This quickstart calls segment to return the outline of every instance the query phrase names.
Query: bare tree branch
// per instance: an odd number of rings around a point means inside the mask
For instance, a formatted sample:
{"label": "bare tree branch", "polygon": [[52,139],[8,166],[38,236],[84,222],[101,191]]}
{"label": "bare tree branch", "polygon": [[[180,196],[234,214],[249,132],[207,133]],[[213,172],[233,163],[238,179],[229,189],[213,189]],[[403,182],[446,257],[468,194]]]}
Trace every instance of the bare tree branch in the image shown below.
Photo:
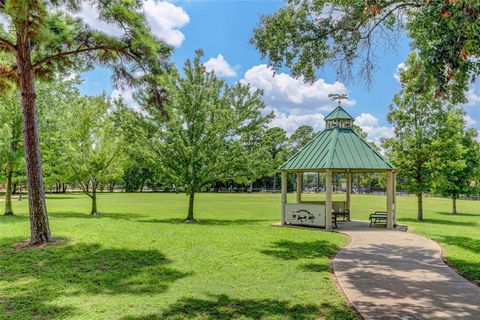
{"label": "bare tree branch", "polygon": [[2,38],[0,38],[0,47],[2,47],[10,50],[11,51],[15,52],[17,51],[17,47],[14,44],[7,40]]}

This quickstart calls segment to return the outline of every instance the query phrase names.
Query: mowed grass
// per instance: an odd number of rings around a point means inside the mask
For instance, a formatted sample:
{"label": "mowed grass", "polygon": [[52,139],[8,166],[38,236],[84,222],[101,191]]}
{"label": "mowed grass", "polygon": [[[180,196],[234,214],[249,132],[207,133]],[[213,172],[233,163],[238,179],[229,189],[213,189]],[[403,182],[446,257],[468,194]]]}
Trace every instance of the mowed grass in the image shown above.
{"label": "mowed grass", "polygon": [[[28,237],[27,201],[15,202],[16,217],[0,217],[0,319],[266,319],[357,319],[334,283],[329,260],[336,250],[349,242],[344,235],[309,230],[271,227],[271,223],[280,219],[280,194],[199,194],[196,199],[196,213],[199,223],[194,225],[181,223],[186,214],[187,198],[184,194],[131,194],[117,193],[99,195],[99,208],[103,217],[89,217],[89,200],[86,196],[73,194],[48,196],[48,205],[53,235],[66,239],[62,244],[40,249],[15,250],[13,245]],[[449,263],[470,279],[480,284],[480,202],[458,201],[459,215],[449,214],[451,201],[444,199],[425,198],[425,222],[416,224],[416,197],[398,197],[398,223],[408,224],[411,231],[430,237],[442,244]],[[372,211],[385,209],[385,196],[353,195],[352,218],[366,220]],[[323,195],[304,194],[306,200],[322,199]],[[343,199],[345,195],[335,195],[334,199]],[[289,195],[289,200],[294,200],[294,195]]]}
{"label": "mowed grass", "polygon": [[44,248],[14,249],[16,243],[27,238],[29,234],[27,201],[14,202],[17,217],[0,217],[0,319],[284,319],[353,319],[357,318],[336,286],[332,276],[329,258],[341,247],[347,244],[349,238],[339,234],[297,229],[270,227],[271,223],[279,219],[280,195],[244,194],[199,194],[196,203],[196,216],[199,220],[199,224],[186,224],[180,221],[186,216],[187,198],[184,194],[99,194],[99,209],[103,217],[89,217],[89,200],[85,195],[48,195],[48,206],[52,232],[55,237],[65,239],[63,243]]}

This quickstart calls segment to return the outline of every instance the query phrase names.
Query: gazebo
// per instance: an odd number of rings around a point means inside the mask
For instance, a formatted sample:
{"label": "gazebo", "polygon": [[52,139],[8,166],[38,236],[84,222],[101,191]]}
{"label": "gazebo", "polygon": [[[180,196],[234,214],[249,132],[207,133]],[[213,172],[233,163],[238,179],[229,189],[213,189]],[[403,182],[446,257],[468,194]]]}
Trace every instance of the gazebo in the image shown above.
{"label": "gazebo", "polygon": [[[395,167],[389,162],[355,131],[353,127],[354,119],[340,105],[338,107],[325,117],[326,129],[320,132],[303,148],[279,168],[282,174],[282,188],[281,192],[282,210],[282,225],[289,224],[297,224],[323,227],[328,230],[332,230],[332,210],[343,209],[351,210],[352,173],[386,173],[386,198],[387,228],[393,228],[395,216]],[[306,172],[325,173],[325,189],[326,194],[325,201],[302,201],[303,177]],[[339,173],[346,174],[346,201],[332,201],[332,175]],[[287,203],[287,181],[289,173],[294,173],[296,177],[296,203]]]}

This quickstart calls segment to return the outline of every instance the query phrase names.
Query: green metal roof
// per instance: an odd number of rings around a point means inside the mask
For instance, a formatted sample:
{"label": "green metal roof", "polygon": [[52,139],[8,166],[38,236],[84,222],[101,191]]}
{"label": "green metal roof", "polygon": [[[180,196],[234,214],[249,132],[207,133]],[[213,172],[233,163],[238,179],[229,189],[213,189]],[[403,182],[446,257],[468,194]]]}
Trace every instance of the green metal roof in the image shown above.
{"label": "green metal roof", "polygon": [[323,169],[357,169],[380,170],[396,169],[388,161],[367,142],[351,128],[337,128],[327,129],[317,134],[315,138],[311,141],[295,155],[280,167],[279,170],[305,170],[310,169],[314,170]]}
{"label": "green metal roof", "polygon": [[329,114],[324,118],[325,120],[342,119],[348,119],[353,120],[353,117],[340,106],[339,106],[335,109]]}

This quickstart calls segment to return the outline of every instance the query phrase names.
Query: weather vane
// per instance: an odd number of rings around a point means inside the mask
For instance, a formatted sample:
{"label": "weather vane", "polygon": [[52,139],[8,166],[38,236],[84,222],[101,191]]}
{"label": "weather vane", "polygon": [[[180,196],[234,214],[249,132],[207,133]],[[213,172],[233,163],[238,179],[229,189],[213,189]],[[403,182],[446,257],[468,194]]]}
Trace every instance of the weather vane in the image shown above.
{"label": "weather vane", "polygon": [[347,94],[329,94],[328,97],[333,101],[334,101],[338,100],[338,104],[340,107],[341,103],[341,100],[345,100],[349,98],[348,97]]}

